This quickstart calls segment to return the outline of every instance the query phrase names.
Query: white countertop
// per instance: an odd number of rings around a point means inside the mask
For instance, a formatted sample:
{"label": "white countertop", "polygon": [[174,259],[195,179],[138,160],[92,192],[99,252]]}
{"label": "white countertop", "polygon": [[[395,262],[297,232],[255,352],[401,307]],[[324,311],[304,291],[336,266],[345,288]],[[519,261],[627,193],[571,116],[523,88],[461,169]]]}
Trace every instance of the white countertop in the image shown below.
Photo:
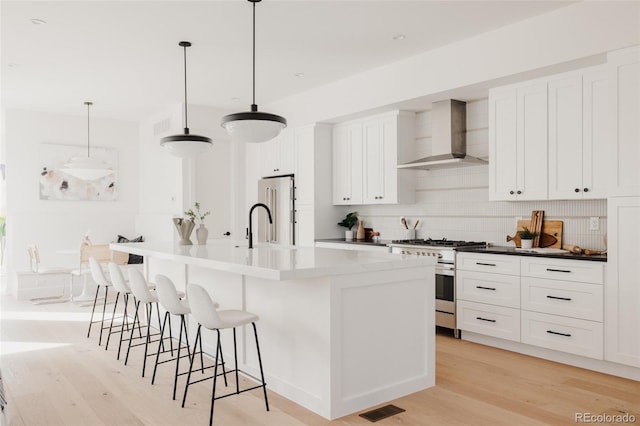
{"label": "white countertop", "polygon": [[228,240],[209,240],[207,245],[180,246],[172,242],[111,243],[111,250],[169,260],[177,262],[245,275],[276,280],[298,279],[405,268],[435,265],[435,258],[410,256],[405,255],[310,247],[285,247],[268,244],[259,244],[248,250],[246,241],[239,242]]}

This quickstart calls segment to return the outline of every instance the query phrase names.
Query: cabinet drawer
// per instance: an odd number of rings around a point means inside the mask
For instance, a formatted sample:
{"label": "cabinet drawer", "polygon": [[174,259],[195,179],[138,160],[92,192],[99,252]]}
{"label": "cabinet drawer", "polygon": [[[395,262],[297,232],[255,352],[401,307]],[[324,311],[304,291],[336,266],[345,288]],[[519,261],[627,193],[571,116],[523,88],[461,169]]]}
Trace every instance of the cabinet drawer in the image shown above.
{"label": "cabinet drawer", "polygon": [[598,284],[603,284],[604,280],[604,264],[601,262],[589,261],[571,260],[553,259],[533,257],[523,257],[521,262],[522,272],[522,276],[542,278]]}
{"label": "cabinet drawer", "polygon": [[603,323],[526,311],[522,310],[522,342],[551,349],[597,359],[603,359]]}
{"label": "cabinet drawer", "polygon": [[490,304],[514,308],[520,308],[520,277],[512,275],[493,274],[484,272],[464,271],[458,271],[456,277],[457,299]]}
{"label": "cabinet drawer", "polygon": [[472,253],[456,253],[456,269],[463,270],[484,272],[515,275],[520,275],[520,257],[518,256],[482,254]]}
{"label": "cabinet drawer", "polygon": [[522,309],[538,312],[601,322],[603,321],[603,285],[590,284],[526,277],[522,277]]}
{"label": "cabinet drawer", "polygon": [[520,341],[520,310],[516,309],[478,303],[461,300],[457,302],[457,310],[458,316],[457,320],[459,329],[514,341]]}

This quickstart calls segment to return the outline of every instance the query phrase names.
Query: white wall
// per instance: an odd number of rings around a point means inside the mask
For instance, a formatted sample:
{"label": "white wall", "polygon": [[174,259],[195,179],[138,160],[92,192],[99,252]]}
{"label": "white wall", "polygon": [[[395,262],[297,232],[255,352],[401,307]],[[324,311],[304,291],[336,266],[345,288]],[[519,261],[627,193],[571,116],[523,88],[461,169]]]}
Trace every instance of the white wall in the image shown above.
{"label": "white wall", "polygon": [[388,106],[422,97],[431,97],[433,101],[450,97],[445,92],[494,80],[494,86],[512,82],[512,78],[526,80],[540,72],[555,73],[562,64],[600,55],[600,62],[604,62],[604,52],[640,43],[640,2],[586,1],[575,4],[436,49],[347,78],[264,106],[265,110],[273,111],[286,117],[291,126],[330,120],[380,108],[393,109]]}
{"label": "white wall", "polygon": [[[606,222],[606,200],[594,200],[506,202],[488,201],[488,165],[427,171],[414,170],[417,185],[415,205],[353,206],[352,210],[357,211],[367,226],[379,231],[383,239],[405,239],[399,217],[405,216],[411,227],[419,219],[416,238],[441,238],[486,241],[499,245],[514,245],[506,242],[506,235],[515,235],[517,218],[530,220],[532,210],[545,210],[545,220],[563,220],[563,242],[587,248],[600,250],[605,248]],[[467,103],[467,155],[488,159],[488,103],[486,99]],[[417,158],[431,154],[431,111],[416,114],[416,146]],[[589,231],[589,217],[600,217],[600,231]]]}
{"label": "white wall", "polygon": [[[227,113],[213,108],[197,105],[188,105],[190,133],[206,136],[212,138],[212,148],[194,160],[187,160],[172,156],[160,146],[160,139],[164,136],[183,133],[183,104],[178,104],[164,112],[143,121],[140,125],[139,137],[140,167],[140,197],[139,214],[137,218],[137,230],[148,241],[164,241],[178,238],[171,221],[171,217],[184,217],[183,212],[192,207],[196,201],[200,202],[201,210],[212,212],[205,220],[209,233],[209,238],[221,238],[224,232],[231,230],[232,197],[237,192],[232,190],[233,186],[231,156],[231,144],[225,132],[220,126],[220,118]],[[192,241],[196,241],[193,233]]]}
{"label": "white wall", "polygon": [[118,199],[114,201],[60,201],[40,200],[39,193],[40,167],[39,149],[43,142],[71,145],[86,146],[87,116],[66,116],[33,111],[9,110],[5,112],[5,125],[4,144],[7,174],[6,186],[7,198],[7,269],[9,278],[13,269],[28,269],[27,244],[38,243],[43,263],[78,266],[78,257],[56,253],[60,249],[78,249],[84,235],[89,229],[91,240],[96,244],[116,241],[118,233],[130,238],[136,237],[135,222],[139,198],[138,175],[138,153],[137,144],[138,128],[137,123],[91,118],[91,146],[116,148],[118,156]]}

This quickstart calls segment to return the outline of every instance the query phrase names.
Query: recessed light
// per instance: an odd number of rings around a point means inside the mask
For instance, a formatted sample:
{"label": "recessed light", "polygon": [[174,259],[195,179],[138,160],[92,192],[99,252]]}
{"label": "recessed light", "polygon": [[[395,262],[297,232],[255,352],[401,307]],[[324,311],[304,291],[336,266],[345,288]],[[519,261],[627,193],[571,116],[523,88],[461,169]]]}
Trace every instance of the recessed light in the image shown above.
{"label": "recessed light", "polygon": [[407,37],[403,34],[397,34],[392,37],[393,40],[403,40]]}
{"label": "recessed light", "polygon": [[301,72],[299,73],[295,73],[294,76],[298,78],[301,78],[305,76],[305,74]]}
{"label": "recessed light", "polygon": [[37,18],[33,18],[30,20],[32,24],[37,25],[43,25],[47,23],[45,20]]}

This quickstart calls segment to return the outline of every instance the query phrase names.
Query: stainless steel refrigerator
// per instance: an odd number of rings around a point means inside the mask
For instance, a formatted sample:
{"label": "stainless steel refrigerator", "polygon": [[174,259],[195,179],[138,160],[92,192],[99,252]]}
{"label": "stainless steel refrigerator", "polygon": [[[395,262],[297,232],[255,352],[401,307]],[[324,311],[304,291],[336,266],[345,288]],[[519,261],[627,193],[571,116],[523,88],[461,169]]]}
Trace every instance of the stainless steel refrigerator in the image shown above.
{"label": "stainless steel refrigerator", "polygon": [[264,178],[258,181],[258,201],[268,206],[271,212],[273,224],[269,224],[267,214],[264,209],[258,209],[258,241],[284,245],[295,245],[295,188],[293,176],[276,177]]}

